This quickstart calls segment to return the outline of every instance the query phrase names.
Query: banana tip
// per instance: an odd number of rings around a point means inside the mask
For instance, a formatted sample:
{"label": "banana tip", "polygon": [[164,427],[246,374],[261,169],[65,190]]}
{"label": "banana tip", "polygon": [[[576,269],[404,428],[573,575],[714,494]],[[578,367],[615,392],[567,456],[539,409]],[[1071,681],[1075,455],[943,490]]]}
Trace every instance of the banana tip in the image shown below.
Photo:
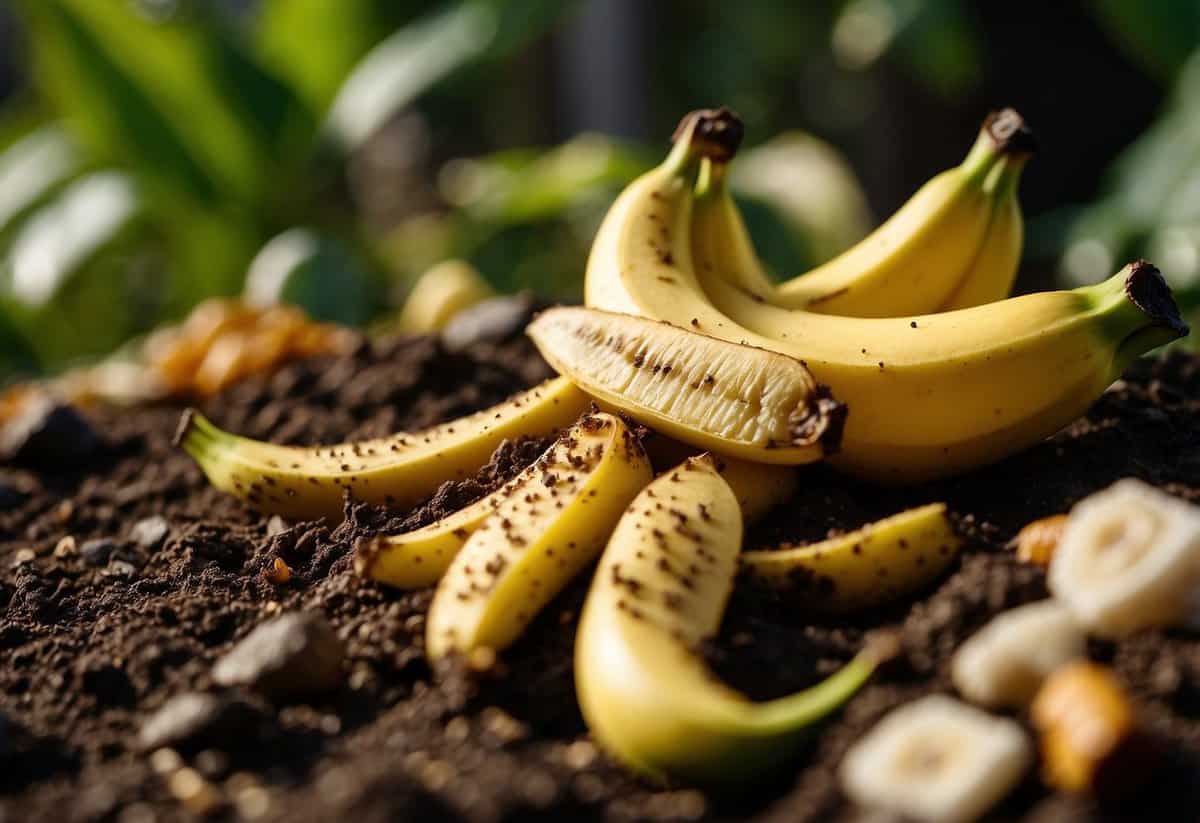
{"label": "banana tip", "polygon": [[196,409],[189,407],[182,414],[172,440],[172,445],[180,448],[191,429],[195,418],[198,413]]}
{"label": "banana tip", "polygon": [[1138,260],[1129,264],[1124,286],[1125,292],[1130,301],[1140,309],[1156,326],[1170,330],[1180,337],[1187,336],[1190,330],[1182,318],[1172,293],[1162,274],[1157,267],[1145,260]]}
{"label": "banana tip", "polygon": [[738,115],[726,107],[722,107],[715,109],[702,109],[691,112],[682,119],[672,138],[674,142],[689,138],[694,142],[699,153],[706,158],[719,162],[727,162],[732,158],[739,148],[744,135],[744,124]]}
{"label": "banana tip", "polygon": [[1002,154],[1023,155],[1033,154],[1037,148],[1036,138],[1022,116],[1014,108],[1008,107],[989,114],[984,123],[983,128],[996,144],[998,152]]}

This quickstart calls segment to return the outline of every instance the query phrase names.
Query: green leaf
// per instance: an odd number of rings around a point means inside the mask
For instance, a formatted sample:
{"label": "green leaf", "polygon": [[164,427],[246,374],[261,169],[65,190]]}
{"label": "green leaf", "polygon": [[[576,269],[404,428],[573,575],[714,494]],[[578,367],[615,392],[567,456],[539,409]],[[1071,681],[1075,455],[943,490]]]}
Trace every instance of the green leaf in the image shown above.
{"label": "green leaf", "polygon": [[57,126],[45,126],[17,141],[0,153],[0,252],[5,248],[7,239],[13,234],[15,224],[49,197],[78,172],[81,162],[74,142]]}

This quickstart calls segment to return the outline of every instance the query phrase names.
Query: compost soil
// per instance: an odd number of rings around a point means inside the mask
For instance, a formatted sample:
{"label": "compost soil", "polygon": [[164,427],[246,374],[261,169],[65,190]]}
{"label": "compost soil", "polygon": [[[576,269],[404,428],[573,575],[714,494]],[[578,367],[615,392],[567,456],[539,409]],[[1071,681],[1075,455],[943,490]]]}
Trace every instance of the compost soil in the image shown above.
{"label": "compost soil", "polygon": [[[423,654],[423,629],[432,591],[399,592],[362,580],[353,572],[353,546],[364,535],[419,526],[490,491],[534,459],[543,442],[507,443],[476,479],[444,486],[429,502],[407,512],[348,504],[344,523],[282,523],[210,488],[193,462],[171,443],[180,408],[88,409],[83,415],[101,444],[76,461],[0,467],[0,821],[146,821],[195,819],[319,821],[552,820],[854,820],[860,815],[839,793],[834,775],[843,752],[891,707],[930,691],[950,691],[946,669],[953,648],[997,611],[1046,596],[1043,571],[1016,563],[1004,544],[1029,520],[1058,512],[1122,476],[1139,476],[1185,499],[1200,501],[1200,359],[1178,354],[1140,362],[1081,419],[1055,438],[1014,458],[953,481],[888,491],[855,484],[819,467],[805,469],[797,497],[751,531],[749,545],[815,539],[930,500],[947,500],[970,543],[954,569],[921,595],[849,622],[813,619],[802,611],[802,599],[738,585],[720,635],[705,650],[719,675],[757,699],[776,696],[810,684],[852,656],[869,630],[889,626],[902,640],[902,654],[814,736],[812,745],[771,782],[721,796],[687,786],[657,787],[628,776],[591,744],[574,700],[571,659],[574,630],[587,583],[581,579],[551,604],[516,646],[495,660],[454,661],[434,671]],[[449,352],[431,338],[361,344],[351,355],[292,364],[271,376],[237,385],[203,407],[218,424],[243,434],[293,444],[329,443],[435,424],[487,406],[549,375],[547,367],[523,340],[474,344]],[[1092,644],[1092,656],[1113,666],[1170,752],[1149,786],[1124,807],[1106,808],[1046,792],[1033,774],[994,814],[1003,820],[1195,820],[1200,785],[1200,636],[1149,631],[1122,642]],[[333,628],[344,659],[333,690],[287,697],[215,685],[212,664],[255,628],[278,614],[318,611]],[[279,557],[292,573],[282,584],[267,578]]]}

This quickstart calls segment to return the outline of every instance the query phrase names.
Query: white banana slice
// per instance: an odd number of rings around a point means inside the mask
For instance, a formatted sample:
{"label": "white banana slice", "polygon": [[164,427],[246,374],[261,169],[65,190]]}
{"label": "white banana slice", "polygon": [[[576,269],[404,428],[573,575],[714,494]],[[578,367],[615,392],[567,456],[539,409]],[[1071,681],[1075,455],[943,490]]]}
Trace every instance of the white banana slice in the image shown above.
{"label": "white banana slice", "polygon": [[997,616],[972,636],[957,650],[952,661],[951,676],[957,690],[970,701],[988,707],[1024,707],[1032,700],[1044,679],[1061,665],[1084,655],[1086,644],[1085,634],[1067,607],[1051,598],[1009,610]]}
{"label": "white banana slice", "polygon": [[943,695],[931,695],[893,710],[848,751],[841,765],[840,778],[843,791],[859,805],[895,812],[925,823],[965,823],[979,818],[1017,784],[1032,762],[1032,749],[1024,732],[1015,721],[996,717]]}
{"label": "white banana slice", "polygon": [[1087,498],[1074,507],[1050,566],[1048,581],[1053,592],[1088,630],[1104,636],[1121,637],[1142,629],[1180,624],[1190,617],[1200,583],[1200,508],[1186,503],[1131,477]]}

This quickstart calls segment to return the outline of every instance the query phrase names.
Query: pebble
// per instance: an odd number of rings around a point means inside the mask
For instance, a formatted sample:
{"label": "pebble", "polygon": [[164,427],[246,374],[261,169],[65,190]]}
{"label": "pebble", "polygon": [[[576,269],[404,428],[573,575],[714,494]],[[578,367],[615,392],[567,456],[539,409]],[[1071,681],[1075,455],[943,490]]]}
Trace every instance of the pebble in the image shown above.
{"label": "pebble", "polygon": [[544,306],[530,291],[517,294],[490,298],[456,313],[441,332],[441,340],[446,349],[452,352],[458,352],[476,343],[485,342],[499,342],[512,338],[521,332],[539,309]]}
{"label": "pebble", "polygon": [[67,535],[60,539],[53,550],[54,557],[59,558],[66,558],[78,554],[77,542],[73,536]]}
{"label": "pebble", "polygon": [[180,755],[173,749],[166,747],[154,749],[149,760],[152,771],[161,776],[169,775],[183,766],[183,761]]}
{"label": "pebble", "polygon": [[134,524],[129,533],[129,539],[142,548],[151,549],[157,548],[166,538],[170,529],[169,522],[162,515],[155,515],[140,520]]}
{"label": "pebble", "polygon": [[220,792],[197,771],[190,768],[183,768],[172,774],[167,781],[168,790],[191,812],[198,815],[208,815],[218,810],[223,804],[223,798]]}
{"label": "pebble", "polygon": [[55,468],[75,466],[100,450],[103,442],[87,422],[72,406],[58,401],[48,395],[39,395],[25,402],[22,409],[0,428],[0,462],[9,461],[35,468]]}
{"label": "pebble", "polygon": [[21,548],[14,555],[12,565],[15,567],[24,565],[32,562],[36,559],[36,554],[34,550],[30,548]]}
{"label": "pebble", "polygon": [[507,746],[528,738],[530,733],[529,727],[498,707],[487,707],[482,711],[480,719],[483,731],[502,746]]}
{"label": "pebble", "polygon": [[138,738],[142,750],[153,750],[165,747],[178,748],[185,746],[195,748],[207,742],[215,745],[237,743],[256,717],[255,709],[242,701],[207,693],[189,692],[172,698],[142,724]]}
{"label": "pebble", "polygon": [[266,531],[268,537],[276,535],[286,531],[289,527],[286,521],[278,515],[272,515],[268,521]]}
{"label": "pebble", "polygon": [[316,612],[290,612],[259,626],[239,642],[214,665],[212,673],[215,682],[225,686],[242,685],[251,687],[269,697],[283,697],[322,692],[333,688],[341,682],[343,651],[342,643],[324,616]]}
{"label": "pebble", "polygon": [[128,578],[137,575],[137,568],[132,564],[124,560],[112,560],[105,569],[104,574],[114,577],[119,577]]}
{"label": "pebble", "polygon": [[88,563],[95,566],[105,565],[116,548],[116,543],[108,538],[95,538],[85,541],[79,548],[80,555]]}

